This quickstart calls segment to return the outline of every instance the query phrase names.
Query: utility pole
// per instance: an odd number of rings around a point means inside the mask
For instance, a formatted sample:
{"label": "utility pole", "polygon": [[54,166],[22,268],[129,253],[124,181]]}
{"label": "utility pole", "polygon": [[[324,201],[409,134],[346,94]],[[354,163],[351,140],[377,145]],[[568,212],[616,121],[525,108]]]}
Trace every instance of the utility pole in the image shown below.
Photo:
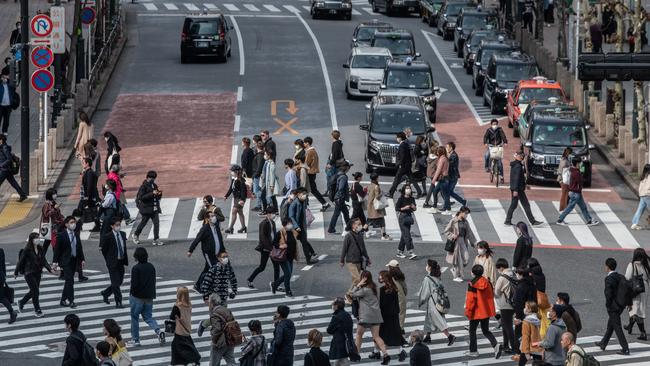
{"label": "utility pole", "polygon": [[567,56],[567,52],[566,35],[565,37],[566,31],[565,29],[566,25],[566,10],[567,12],[566,0],[557,0],[557,10],[559,18],[558,30],[557,49],[558,60],[564,60]]}
{"label": "utility pole", "polygon": [[[78,50],[83,51],[83,40],[81,32],[80,11],[81,13],[81,0],[75,0],[74,8],[73,23],[71,34],[70,49],[69,54],[67,71],[65,81],[63,88],[66,95],[71,95],[73,82],[76,78],[75,77]],[[81,37],[81,43],[79,40]],[[81,75],[77,75],[78,78]]]}
{"label": "utility pole", "polygon": [[[623,114],[623,86],[621,81],[615,82],[614,97],[614,142],[617,147],[618,145],[618,140],[619,126],[625,125],[625,117]],[[616,52],[624,53],[624,26],[623,17],[625,12],[625,8],[621,0],[617,0],[614,7],[614,12],[616,19],[617,28],[616,45]]]}
{"label": "utility pole", "polygon": [[20,0],[20,7],[21,31],[21,37],[22,47],[21,52],[22,56],[20,64],[21,70],[21,163],[21,186],[25,194],[29,195],[29,179],[30,171],[29,167],[30,155],[30,119],[29,96],[30,81],[29,72],[29,25],[28,0]]}

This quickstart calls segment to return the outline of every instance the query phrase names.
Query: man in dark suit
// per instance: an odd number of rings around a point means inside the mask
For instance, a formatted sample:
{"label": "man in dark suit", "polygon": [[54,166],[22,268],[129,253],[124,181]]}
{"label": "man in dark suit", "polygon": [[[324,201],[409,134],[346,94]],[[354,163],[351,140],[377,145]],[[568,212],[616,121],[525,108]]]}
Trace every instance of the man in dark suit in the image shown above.
{"label": "man in dark suit", "polygon": [[226,251],[219,224],[218,218],[213,211],[206,212],[206,218],[208,222],[203,225],[188,250],[187,255],[189,258],[200,241],[201,245],[201,249],[206,263],[202,272],[202,274],[207,272],[213,265],[217,263],[217,255]]}
{"label": "man in dark suit", "polygon": [[10,47],[12,47],[16,44],[21,42],[21,22],[16,22],[15,25],[16,25],[15,29],[12,30],[10,37]]}
{"label": "man in dark suit", "polygon": [[[97,187],[98,179],[97,173],[92,168],[92,159],[87,157],[83,159],[82,164],[83,167],[79,209],[84,210],[95,210],[100,199]],[[99,230],[100,224],[99,216],[95,214],[95,226],[93,230]]]}
{"label": "man in dark suit", "polygon": [[260,222],[259,227],[258,246],[254,249],[260,252],[260,263],[251,274],[247,280],[249,288],[254,288],[253,282],[257,275],[265,270],[270,254],[273,248],[273,243],[276,233],[276,226],[273,219],[274,213],[272,208],[268,207],[264,212],[266,218]]}
{"label": "man in dark suit", "polygon": [[527,186],[523,161],[525,156],[523,151],[520,150],[515,153],[515,159],[510,164],[510,179],[511,201],[504,224],[505,225],[512,226],[512,216],[520,201],[524,209],[530,223],[534,226],[543,224],[535,219],[525,192]]}
{"label": "man in dark suit", "polygon": [[106,304],[110,304],[109,298],[112,292],[114,296],[116,308],[123,308],[122,301],[122,296],[120,288],[124,280],[125,268],[128,264],[128,260],[126,243],[127,239],[125,232],[120,230],[121,222],[121,218],[114,218],[111,224],[112,231],[106,234],[101,249],[109,274],[110,284],[106,289],[101,292],[103,300]]}
{"label": "man in dark suit", "polygon": [[69,216],[64,219],[65,230],[60,231],[57,236],[57,244],[54,250],[53,264],[55,268],[61,268],[64,273],[64,285],[60,305],[76,308],[74,301],[74,276],[79,262],[83,268],[85,265],[85,259],[81,241],[79,236],[75,232],[77,223],[74,216]]}
{"label": "man in dark suit", "polygon": [[605,280],[605,287],[604,292],[608,319],[606,331],[601,341],[594,343],[604,351],[606,348],[612,334],[614,331],[618,341],[622,348],[617,354],[626,356],[630,354],[629,347],[624,333],[622,328],[620,316],[624,309],[631,304],[631,299],[626,299],[627,287],[623,281],[627,281],[624,276],[616,272],[617,263],[614,258],[607,258],[605,262],[605,270],[607,273]]}
{"label": "man in dark suit", "polygon": [[13,309],[11,301],[10,302],[3,290],[6,282],[6,272],[5,255],[4,250],[0,247],[0,302],[8,311],[10,315],[10,319],[8,323],[11,324],[15,322],[17,318],[17,312]]}
{"label": "man in dark suit", "polygon": [[396,162],[397,170],[392,184],[387,195],[392,198],[399,184],[405,179],[409,179],[411,175],[412,158],[410,145],[404,132],[400,132],[396,134],[396,138],[399,145],[396,157]]}

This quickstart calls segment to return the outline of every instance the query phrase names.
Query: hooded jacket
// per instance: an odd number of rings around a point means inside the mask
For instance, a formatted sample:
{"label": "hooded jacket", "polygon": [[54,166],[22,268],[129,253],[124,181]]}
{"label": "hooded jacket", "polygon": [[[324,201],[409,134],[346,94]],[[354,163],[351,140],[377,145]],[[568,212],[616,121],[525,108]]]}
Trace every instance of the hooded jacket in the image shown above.
{"label": "hooded jacket", "polygon": [[540,347],[544,348],[544,361],[552,365],[564,365],[564,355],[561,343],[561,336],[566,330],[566,324],[559,318],[552,322],[550,327],[547,330],[545,337],[540,343]]}
{"label": "hooded jacket", "polygon": [[540,347],[533,347],[532,343],[541,342],[539,329],[541,323],[537,315],[538,314],[527,314],[522,323],[522,331],[520,347],[520,351],[523,353],[530,353],[541,354],[544,350]]}
{"label": "hooded jacket", "polygon": [[270,366],[280,366],[293,365],[294,353],[294,344],[296,333],[296,329],[292,320],[288,319],[282,319],[276,323],[273,335],[273,339],[271,345],[271,349],[273,364]]}
{"label": "hooded jacket", "polygon": [[487,278],[481,276],[478,278],[474,278],[468,285],[468,289],[466,294],[465,315],[469,320],[479,320],[494,317],[496,314],[494,302],[493,287]]}
{"label": "hooded jacket", "polygon": [[525,190],[526,186],[526,181],[523,163],[515,159],[515,160],[511,161],[510,166],[510,190],[520,192]]}

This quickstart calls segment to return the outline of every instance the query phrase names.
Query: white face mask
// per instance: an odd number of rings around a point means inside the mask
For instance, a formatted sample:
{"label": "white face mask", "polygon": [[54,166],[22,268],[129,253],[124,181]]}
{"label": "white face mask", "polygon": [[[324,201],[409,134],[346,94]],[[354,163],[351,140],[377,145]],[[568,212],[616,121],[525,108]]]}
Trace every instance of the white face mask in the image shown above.
{"label": "white face mask", "polygon": [[293,225],[291,224],[287,224],[285,227],[286,230],[291,230],[293,229]]}
{"label": "white face mask", "polygon": [[494,130],[496,130],[498,127],[498,125],[493,125],[490,127]]}
{"label": "white face mask", "polygon": [[74,231],[76,228],[76,223],[70,223],[69,222],[68,227],[70,231]]}
{"label": "white face mask", "polygon": [[478,254],[480,255],[484,255],[486,251],[485,249],[480,248],[478,249],[477,250]]}
{"label": "white face mask", "polygon": [[549,310],[546,315],[549,320],[552,320],[551,312]]}
{"label": "white face mask", "polygon": [[235,172],[231,172],[231,176],[234,178],[237,176]]}
{"label": "white face mask", "polygon": [[218,221],[216,216],[213,216],[209,218],[209,220],[212,224],[216,224],[217,222]]}
{"label": "white face mask", "polygon": [[56,200],[58,196],[57,194],[53,194],[52,196],[53,200]]}
{"label": "white face mask", "polygon": [[295,150],[299,150],[302,148],[300,146],[296,145],[295,146]]}
{"label": "white face mask", "polygon": [[405,191],[405,195],[410,195],[412,193],[411,189],[406,189]]}
{"label": "white face mask", "polygon": [[223,257],[221,260],[224,265],[228,264],[229,262],[229,258],[227,257]]}
{"label": "white face mask", "polygon": [[354,230],[357,234],[358,233],[362,231],[362,227],[360,226],[358,226],[354,228]]}

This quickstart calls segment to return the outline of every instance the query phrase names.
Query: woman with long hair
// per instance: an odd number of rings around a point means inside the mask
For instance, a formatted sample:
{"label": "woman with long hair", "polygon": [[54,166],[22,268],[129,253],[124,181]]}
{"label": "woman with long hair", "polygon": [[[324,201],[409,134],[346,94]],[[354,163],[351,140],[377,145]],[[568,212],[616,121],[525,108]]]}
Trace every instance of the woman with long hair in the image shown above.
{"label": "woman with long hair", "polygon": [[483,276],[487,278],[493,286],[496,284],[497,276],[494,262],[493,258],[494,252],[489,246],[488,242],[482,240],[477,243],[477,255],[474,261],[474,265],[480,265],[484,268]]}
{"label": "woman with long hair", "polygon": [[[426,171],[425,178],[432,178],[436,169],[438,156],[437,155],[437,149],[439,144],[434,140],[429,142],[428,150],[428,154],[426,157]],[[427,198],[423,204],[423,208],[430,208],[432,207]],[[431,191],[436,182],[430,181],[430,189]]]}
{"label": "woman with long hair", "polygon": [[56,245],[56,239],[59,229],[64,229],[64,217],[60,209],[60,205],[57,201],[57,190],[54,188],[50,188],[46,190],[45,197],[46,201],[43,205],[40,223],[41,236],[43,236],[44,240],[43,256],[45,256],[50,245],[54,248]]}
{"label": "woman with long hair", "polygon": [[78,115],[79,122],[77,134],[74,147],[77,157],[82,160],[87,157],[86,152],[84,148],[86,143],[93,137],[94,131],[93,133],[94,128],[88,116],[84,111],[80,111]]}
{"label": "woman with long hair", "polygon": [[564,150],[558,165],[557,174],[557,180],[560,185],[561,189],[561,193],[559,207],[560,212],[564,210],[568,204],[568,191],[569,185],[563,182],[563,175],[564,169],[569,169],[571,166],[571,156],[573,152],[572,148],[568,147],[564,149]]}
{"label": "woman with long hair", "polygon": [[119,154],[121,150],[117,137],[107,130],[103,135],[105,141],[107,145],[107,153],[105,163],[105,171],[107,175],[109,172],[109,168],[115,164],[119,165],[121,162],[120,156]]}
{"label": "woman with long hair", "polygon": [[413,163],[415,169],[412,173],[411,180],[416,190],[417,194],[416,198],[420,198],[427,194],[426,180],[428,147],[424,135],[417,135],[414,147],[414,154],[415,160]]}
{"label": "woman with long hair", "polygon": [[528,259],[527,264],[527,270],[534,283],[536,290],[536,301],[539,308],[539,317],[541,322],[540,327],[540,334],[542,338],[546,335],[546,332],[550,325],[550,321],[546,315],[551,308],[548,296],[546,293],[546,279],[540,263],[536,258],[533,257]]}
{"label": "woman with long hair", "polygon": [[110,318],[103,321],[103,333],[105,337],[105,341],[110,345],[110,351],[109,353],[116,366],[129,366],[132,364],[132,360],[128,352],[126,344],[121,335],[121,328],[115,320]]}
{"label": "woman with long hair", "polygon": [[404,273],[400,270],[399,263],[397,260],[391,260],[387,265],[389,273],[398,291],[398,295],[400,310],[400,326],[403,334],[405,334],[404,327],[405,320],[407,307],[407,299],[408,291]]}
{"label": "woman with long hair", "polygon": [[198,365],[201,359],[201,355],[196,348],[191,337],[192,329],[191,319],[192,313],[192,307],[188,287],[182,286],[177,288],[176,301],[173,307],[170,315],[170,319],[175,321],[175,326],[174,337],[171,346],[171,365]]}
{"label": "woman with long hair", "polygon": [[447,240],[453,242],[453,251],[447,252],[446,261],[452,266],[451,271],[453,277],[453,281],[458,282],[463,282],[464,268],[469,264],[469,247],[474,245],[476,241],[475,237],[466,219],[470,212],[469,207],[463,206],[449,222],[446,227],[444,233]]}
{"label": "woman with long hair", "polygon": [[304,141],[301,139],[296,139],[294,142],[295,151],[293,157],[294,161],[300,158],[304,161],[306,155]]}
{"label": "woman with long hair", "polygon": [[247,229],[243,212],[243,208],[247,197],[247,189],[241,166],[235,164],[230,168],[231,172],[231,177],[230,186],[224,198],[227,199],[232,195],[233,199],[233,203],[231,212],[231,216],[229,228],[225,230],[225,233],[232,234],[234,230],[234,225],[238,216],[242,227],[236,231],[239,233],[246,233]]}
{"label": "woman with long hair", "polygon": [[514,268],[518,268],[521,266],[526,266],[528,259],[532,257],[533,247],[533,241],[529,233],[527,224],[521,221],[516,224],[515,229],[518,239],[517,239],[513,257],[512,266]]}
{"label": "woman with long hair", "polygon": [[44,256],[43,240],[39,238],[39,233],[30,233],[26,244],[19,256],[19,260],[14,271],[14,278],[23,273],[26,282],[29,288],[29,292],[25,294],[23,298],[17,302],[19,310],[21,314],[26,303],[31,299],[34,307],[35,316],[39,318],[43,316],[40,306],[39,298],[41,277],[44,266],[50,273],[54,273]]}
{"label": "woman with long hair", "polygon": [[[386,212],[385,208],[375,208],[375,201],[381,201],[382,193],[379,183],[379,175],[374,171],[370,176],[370,184],[368,188],[367,211],[367,223],[369,227],[380,228],[381,240],[389,240],[393,239],[386,233],[386,227],[385,218]],[[366,234],[366,238],[369,238],[373,233],[369,230]]]}
{"label": "woman with long hair", "polygon": [[[631,229],[638,230],[644,229],[639,224],[641,217],[646,209],[649,209],[650,205],[650,164],[645,164],[642,173],[640,177],[641,179],[639,185],[639,202],[638,207],[632,221]],[[650,218],[648,220],[650,223]]]}
{"label": "woman with long hair", "polygon": [[400,351],[398,357],[400,362],[404,361],[407,355],[402,346],[406,343],[402,335],[399,318],[400,311],[398,290],[396,285],[388,270],[383,270],[379,272],[379,283],[382,284],[379,293],[379,305],[383,321],[379,329],[379,335],[384,342],[386,347],[400,347]]}
{"label": "woman with long hair", "polygon": [[426,311],[424,325],[424,330],[426,333],[423,343],[431,343],[431,332],[441,331],[448,338],[448,346],[452,345],[457,337],[449,333],[447,323],[444,314],[440,313],[436,307],[436,303],[440,303],[441,297],[446,295],[446,293],[441,278],[441,268],[437,261],[432,259],[428,259],[425,267],[426,273],[418,292],[418,305],[420,308],[425,307]]}
{"label": "woman with long hair", "polygon": [[[449,178],[448,174],[449,168],[449,160],[447,156],[447,152],[445,146],[439,146],[436,151],[436,167],[431,177],[432,182],[425,200],[425,204],[428,203],[433,194],[433,201],[430,212],[433,213],[441,213],[445,215],[451,215],[448,188]],[[439,192],[443,199],[443,206],[442,210],[437,210],[438,194]]]}
{"label": "woman with long hair", "polygon": [[355,342],[357,350],[361,350],[363,336],[366,330],[370,329],[375,346],[375,350],[370,354],[369,358],[374,359],[382,359],[382,365],[387,365],[390,361],[386,346],[379,334],[380,330],[380,326],[384,321],[379,304],[377,287],[372,278],[372,274],[368,271],[363,271],[360,275],[360,280],[352,289],[350,296],[358,300],[359,304],[359,321],[357,327]]}
{"label": "woman with long hair", "polygon": [[633,298],[632,306],[629,311],[629,316],[630,322],[625,328],[631,335],[636,322],[641,333],[638,339],[646,342],[647,338],[644,322],[646,315],[646,308],[648,304],[648,294],[650,291],[650,259],[643,248],[638,248],[634,250],[633,255],[632,262],[628,264],[625,274],[626,280],[631,280],[637,276],[641,276],[646,290]]}

